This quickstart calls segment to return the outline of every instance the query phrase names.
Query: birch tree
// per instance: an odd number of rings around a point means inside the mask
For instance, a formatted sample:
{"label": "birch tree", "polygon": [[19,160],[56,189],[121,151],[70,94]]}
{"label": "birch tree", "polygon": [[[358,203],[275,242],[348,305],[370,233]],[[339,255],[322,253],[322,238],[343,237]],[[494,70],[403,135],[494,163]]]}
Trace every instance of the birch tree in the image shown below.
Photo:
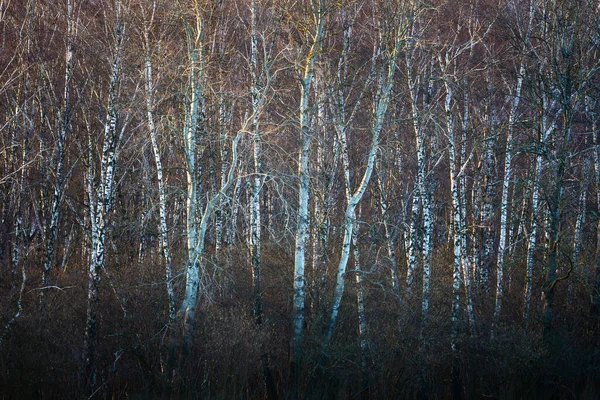
{"label": "birch tree", "polygon": [[121,72],[123,45],[125,38],[125,19],[126,6],[117,1],[114,5],[116,16],[116,21],[114,29],[114,42],[111,47],[112,55],[109,86],[107,95],[106,118],[104,125],[104,129],[99,181],[98,186],[94,184],[92,131],[90,132],[88,152],[89,162],[89,169],[86,183],[89,206],[89,218],[91,226],[91,254],[88,277],[87,311],[82,358],[83,364],[81,375],[81,387],[86,394],[91,394],[97,382],[96,367],[96,351],[98,339],[98,323],[97,318],[99,303],[99,294],[101,274],[105,264],[106,244],[106,238],[110,223],[110,215],[114,205],[116,168],[123,134],[126,124],[118,121],[119,113],[118,105],[119,85],[121,81]]}
{"label": "birch tree", "polygon": [[[543,174],[545,162],[544,153],[549,139],[556,127],[556,118],[551,119],[551,117],[556,111],[556,101],[550,101],[547,88],[546,88],[542,78],[538,84],[541,90],[539,100],[539,107],[542,111],[537,132],[538,143],[536,143],[537,150],[532,186],[531,223],[530,232],[527,243],[527,253],[526,284],[524,294],[524,316],[525,328],[529,327],[531,303],[531,299],[533,291],[534,266],[536,261],[535,254],[538,244],[538,237],[539,217],[541,206],[541,185],[541,181]],[[538,73],[541,78],[544,74],[542,69],[546,63],[543,60],[539,67]]]}
{"label": "birch tree", "polygon": [[[347,118],[342,117],[346,112],[343,108],[338,110],[335,123],[341,149],[346,192],[346,206],[344,217],[342,249],[337,270],[337,275],[330,320],[325,340],[325,350],[333,335],[337,320],[345,285],[345,273],[350,254],[352,238],[356,216],[356,209],[366,190],[371,178],[375,164],[380,138],[392,91],[397,60],[402,47],[406,39],[406,23],[399,22],[389,32],[391,43],[390,47],[385,49],[382,55],[383,66],[381,71],[375,74],[376,90],[373,105],[373,119],[370,131],[372,140],[369,149],[366,167],[357,187],[353,187],[350,177],[350,167],[348,157],[347,128],[346,122]],[[377,60],[379,54],[375,53],[373,57]],[[339,96],[338,105],[343,105]]]}
{"label": "birch tree", "polygon": [[[461,283],[464,288],[467,315],[471,332],[475,333],[475,321],[473,305],[471,282],[472,273],[471,268],[472,259],[467,247],[467,203],[466,199],[465,170],[469,161],[466,152],[467,133],[469,122],[469,89],[466,85],[468,78],[468,71],[475,47],[481,39],[477,37],[474,19],[471,8],[465,18],[460,13],[453,39],[439,51],[437,56],[446,94],[444,106],[446,117],[446,132],[448,140],[449,176],[452,205],[452,226],[454,269],[453,273],[452,330],[452,348],[456,351],[459,325],[460,291]],[[462,90],[464,101],[462,118],[463,124],[459,137],[455,119],[457,99],[454,90]],[[462,42],[463,28],[468,34],[467,39]],[[447,34],[441,32],[437,35]],[[456,145],[458,140],[460,148]]]}
{"label": "birch tree", "polygon": [[[496,275],[496,286],[494,314],[491,332],[492,339],[494,338],[500,319],[502,304],[504,284],[503,286],[505,262],[504,260],[505,256],[507,237],[509,204],[508,203],[509,190],[513,172],[512,167],[514,138],[518,115],[518,108],[521,97],[521,92],[526,66],[524,57],[521,57],[517,78],[514,90],[511,94],[512,100],[508,122],[506,144],[504,170],[504,176],[502,181],[502,185],[500,225],[499,229],[500,233],[497,252]],[[523,49],[527,48],[531,39],[534,6],[532,1],[529,8],[529,19],[524,36]]]}
{"label": "birch tree", "polygon": [[149,17],[144,16],[144,29],[143,33],[144,45],[144,77],[146,104],[146,114],[147,122],[156,169],[156,176],[159,194],[159,238],[160,248],[165,264],[165,286],[168,298],[169,319],[169,323],[175,322],[175,297],[173,283],[172,260],[169,241],[169,231],[167,223],[168,218],[167,209],[166,185],[158,140],[158,134],[155,122],[155,114],[154,85],[152,55],[152,45],[150,37],[150,33],[154,23],[157,3],[153,0]]}
{"label": "birch tree", "polygon": [[[584,102],[583,93],[589,82],[597,73],[600,66],[597,60],[596,45],[591,44],[587,46],[586,40],[588,39],[584,15],[585,9],[581,9],[578,4],[568,3],[563,5],[551,4],[549,9],[551,34],[548,45],[549,57],[552,79],[553,94],[560,109],[560,128],[555,139],[555,149],[549,156],[549,162],[553,176],[553,182],[547,193],[549,228],[548,256],[546,270],[546,281],[543,289],[544,299],[543,321],[545,337],[549,337],[552,330],[555,289],[558,282],[568,279],[573,269],[572,264],[563,276],[557,277],[561,238],[561,222],[564,206],[566,175],[570,167],[571,157],[571,143],[574,126],[574,119],[579,105]],[[580,46],[589,50],[579,51]],[[595,61],[587,63],[588,57]],[[576,29],[583,21],[582,28]]]}
{"label": "birch tree", "polygon": [[432,105],[434,79],[432,79],[434,59],[426,56],[418,57],[424,53],[424,43],[420,42],[422,26],[427,24],[421,4],[416,4],[411,12],[411,24],[406,45],[405,59],[406,67],[406,76],[411,108],[410,117],[415,136],[417,163],[417,176],[414,188],[411,209],[411,216],[407,236],[407,264],[406,289],[408,294],[412,294],[415,278],[415,272],[418,265],[422,265],[423,283],[422,303],[423,321],[426,321],[429,305],[429,287],[431,267],[433,224],[430,193],[426,188],[427,164],[426,151],[428,134],[427,129],[427,121]]}
{"label": "birch tree", "polygon": [[300,138],[300,146],[298,166],[299,187],[298,194],[298,216],[295,232],[295,243],[293,289],[292,341],[291,371],[292,375],[292,398],[297,398],[298,394],[303,355],[302,348],[304,320],[305,296],[305,269],[306,259],[305,255],[309,229],[309,195],[310,173],[310,154],[312,135],[309,121],[310,117],[310,95],[316,61],[321,49],[325,20],[328,9],[327,0],[316,0],[309,5],[312,22],[312,31],[306,35],[310,45],[302,65],[300,80],[299,124]]}
{"label": "birch tree", "polygon": [[193,4],[194,10],[194,21],[183,20],[186,37],[189,77],[188,102],[185,112],[185,121],[183,129],[183,138],[186,166],[187,195],[186,204],[187,261],[185,272],[185,292],[181,306],[178,312],[180,318],[183,322],[183,333],[184,347],[190,346],[192,338],[192,328],[195,316],[200,280],[200,260],[204,247],[204,243],[199,236],[201,232],[197,215],[199,176],[196,163],[198,155],[197,143],[198,143],[197,135],[200,112],[203,96],[205,73],[204,34],[205,22],[201,13],[200,6],[196,0]]}

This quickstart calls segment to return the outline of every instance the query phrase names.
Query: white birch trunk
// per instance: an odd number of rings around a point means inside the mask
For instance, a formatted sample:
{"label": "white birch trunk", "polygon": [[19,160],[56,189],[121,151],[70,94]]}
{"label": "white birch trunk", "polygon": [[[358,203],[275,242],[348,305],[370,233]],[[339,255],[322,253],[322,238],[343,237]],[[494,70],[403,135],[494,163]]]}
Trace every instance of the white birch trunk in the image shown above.
{"label": "white birch trunk", "polygon": [[422,313],[422,325],[424,329],[427,325],[429,317],[430,289],[431,273],[431,264],[433,248],[433,216],[431,208],[432,208],[432,194],[425,192],[423,198],[423,223],[424,237],[423,242],[424,246],[423,251],[423,265],[421,311]]}
{"label": "white birch trunk", "polygon": [[419,207],[425,196],[425,173],[426,169],[425,148],[422,116],[419,109],[418,100],[419,86],[418,79],[414,74],[413,68],[416,30],[416,24],[413,23],[411,35],[408,39],[407,44],[407,50],[405,55],[407,68],[407,81],[411,99],[411,116],[415,137],[417,160],[417,177],[413,193],[412,212],[410,224],[408,231],[407,248],[408,255],[407,260],[408,264],[406,282],[406,290],[409,295],[413,290],[415,270],[419,262],[419,251],[418,244],[421,243],[421,236],[423,227],[419,220]]}
{"label": "white birch trunk", "polygon": [[493,89],[491,83],[491,74],[488,73],[488,90],[490,94],[489,105],[489,122],[490,126],[488,135],[485,139],[485,147],[483,165],[483,180],[485,183],[482,194],[480,220],[481,227],[480,236],[480,249],[477,266],[476,278],[478,287],[482,289],[485,294],[489,294],[490,290],[489,276],[492,262],[494,243],[494,236],[492,227],[494,216],[494,210],[493,203],[495,196],[494,155],[494,149],[496,141],[496,130],[497,120],[495,107],[493,103]]}
{"label": "white birch trunk", "polygon": [[377,165],[378,169],[377,180],[379,192],[379,199],[380,211],[383,219],[384,231],[389,260],[390,262],[390,280],[392,287],[395,291],[399,289],[399,282],[397,268],[397,260],[395,246],[396,246],[393,233],[391,228],[392,224],[389,214],[389,206],[387,200],[386,189],[383,178],[381,177],[386,175],[381,167],[381,160],[378,160]]}
{"label": "white birch trunk", "polygon": [[[464,271],[461,232],[462,228],[460,210],[460,202],[458,190],[458,185],[456,173],[456,161],[455,126],[452,111],[452,102],[453,90],[449,82],[445,79],[446,95],[445,107],[447,130],[448,131],[450,184],[452,196],[452,223],[453,253],[454,262],[453,267],[452,318],[451,347],[453,351],[457,351],[457,345],[459,329],[460,295],[460,288],[463,277],[461,275]],[[448,61],[448,55],[446,55],[446,64]]]}
{"label": "white birch trunk", "polygon": [[303,355],[302,348],[304,321],[305,295],[305,256],[309,227],[309,202],[310,180],[309,160],[312,135],[310,131],[309,121],[310,105],[309,100],[316,59],[321,47],[326,8],[326,0],[314,1],[312,12],[315,24],[312,43],[305,60],[300,85],[299,124],[301,148],[299,153],[298,174],[299,178],[298,205],[298,213],[295,240],[295,246],[293,288],[292,342],[292,358],[291,362],[292,380],[292,398],[297,398],[298,392]]}
{"label": "white birch trunk", "polygon": [[92,229],[91,242],[91,256],[88,275],[89,281],[88,288],[87,311],[83,351],[82,387],[86,393],[90,394],[96,384],[96,370],[95,361],[97,341],[97,312],[99,300],[100,279],[105,260],[106,235],[109,227],[109,215],[112,211],[115,183],[116,164],[123,130],[117,132],[117,105],[118,87],[120,80],[121,53],[125,26],[121,18],[121,3],[116,3],[117,12],[116,39],[114,46],[114,58],[112,66],[108,97],[107,115],[104,130],[104,139],[101,163],[100,180],[98,190],[95,190],[93,180],[93,167],[92,140],[90,131],[90,144],[88,151],[90,161],[88,176],[88,190],[90,213],[90,220]]}
{"label": "white birch trunk", "polygon": [[160,248],[165,264],[165,284],[167,293],[169,314],[169,320],[171,324],[175,321],[175,299],[173,285],[172,262],[170,250],[167,219],[168,221],[166,191],[166,187],[156,129],[154,121],[154,90],[153,71],[150,52],[150,29],[152,25],[157,2],[153,1],[152,13],[149,21],[146,21],[144,30],[145,52],[145,77],[147,117],[148,126],[157,174],[157,181],[159,192],[159,238]]}
{"label": "white birch trunk", "polygon": [[[362,280],[362,271],[360,259],[360,251],[358,241],[358,234],[359,228],[358,224],[354,228],[352,241],[353,243],[353,248],[355,264],[355,280],[357,287],[357,299],[356,297],[358,316],[358,329],[361,351],[361,366],[365,375],[368,375],[368,354],[369,350],[368,345],[369,338],[368,335],[365,308],[364,290]],[[366,379],[365,380],[365,384],[367,384]]]}
{"label": "white birch trunk", "polygon": [[226,184],[213,196],[207,202],[202,213],[200,220],[197,224],[196,248],[190,250],[195,258],[190,260],[188,266],[186,273],[186,292],[179,313],[179,317],[183,319],[184,326],[183,337],[183,345],[184,353],[188,353],[193,339],[193,327],[198,297],[200,293],[200,268],[204,251],[205,240],[208,227],[208,223],[212,217],[216,207],[229,189],[235,179],[234,174],[239,156],[238,151],[238,145],[247,127],[243,126],[238,132],[231,145],[232,151],[230,167],[227,176]]}
{"label": "white birch trunk", "polygon": [[[341,148],[346,187],[346,198],[347,202],[343,225],[344,233],[342,245],[342,250],[338,267],[336,283],[330,320],[325,341],[326,349],[333,335],[344,290],[344,281],[347,264],[350,253],[352,234],[356,217],[356,208],[365,192],[373,171],[379,143],[379,138],[387,111],[392,90],[397,58],[402,44],[402,29],[400,25],[394,33],[394,47],[389,54],[389,59],[385,60],[387,64],[387,69],[385,77],[381,77],[380,85],[377,89],[376,101],[373,108],[375,112],[373,124],[371,129],[372,135],[372,140],[366,168],[358,187],[352,192],[350,177],[350,172],[346,134],[346,125],[340,126],[340,119],[336,117],[336,128]],[[346,111],[340,110],[341,115]]]}
{"label": "white birch trunk", "polygon": [[[510,182],[512,178],[513,141],[522,87],[525,71],[525,61],[523,57],[520,63],[519,72],[515,89],[508,122],[508,133],[506,141],[505,171],[502,183],[502,188],[500,226],[500,236],[498,246],[498,252],[496,268],[496,287],[494,313],[491,331],[491,338],[494,339],[500,320],[503,296],[504,259],[506,250],[509,206],[508,201]],[[529,22],[525,38],[524,47],[529,44],[531,35],[534,12],[534,4],[533,0],[530,5],[529,16]]]}
{"label": "white birch trunk", "polygon": [[[535,170],[532,185],[532,196],[531,217],[532,221],[529,236],[528,234],[527,252],[526,283],[524,295],[524,312],[523,316],[526,331],[529,327],[531,306],[531,299],[533,291],[533,280],[535,261],[536,263],[535,254],[538,244],[539,215],[541,206],[541,179],[544,168],[544,163],[542,153],[542,149],[546,148],[546,142],[556,127],[556,122],[549,123],[547,110],[548,104],[547,95],[543,94],[541,101],[541,109],[545,110],[540,122],[539,133],[539,149],[535,161]],[[551,104],[549,112],[556,106]]]}
{"label": "white birch trunk", "polygon": [[517,109],[520,98],[520,93],[523,80],[523,75],[525,71],[524,63],[521,63],[520,73],[518,79],[509,119],[509,125],[506,143],[505,166],[502,188],[500,224],[500,236],[498,246],[498,252],[496,268],[496,287],[494,313],[491,334],[493,340],[500,318],[503,295],[504,260],[507,240],[508,220],[508,213],[509,209],[508,200],[510,183],[512,176],[513,138]]}
{"label": "white birch trunk", "polygon": [[[503,294],[503,283],[504,261],[506,246],[506,237],[508,225],[508,211],[509,207],[508,203],[509,187],[512,174],[513,141],[522,85],[525,73],[525,58],[523,57],[520,62],[519,71],[508,122],[508,132],[506,145],[505,166],[505,171],[502,188],[500,228],[500,237],[498,247],[496,292],[495,298],[494,315],[491,330],[491,337],[493,341],[500,319]],[[533,25],[534,9],[534,1],[531,0],[529,10],[529,21],[524,39],[523,48],[529,46]]]}
{"label": "white birch trunk", "polygon": [[253,163],[254,175],[252,181],[250,215],[250,254],[252,266],[252,273],[254,305],[254,316],[256,321],[259,326],[262,322],[263,305],[261,287],[261,212],[260,201],[262,181],[261,154],[261,139],[259,123],[260,108],[264,100],[261,96],[261,82],[259,81],[257,51],[258,53],[258,40],[256,16],[257,11],[256,0],[252,0],[251,7],[251,52],[250,67],[252,83],[250,89],[252,112],[252,129]]}
{"label": "white birch trunk", "polygon": [[186,225],[188,258],[185,273],[185,294],[180,308],[177,315],[183,322],[183,351],[187,353],[192,340],[193,327],[200,283],[200,265],[204,247],[199,218],[197,214],[199,205],[198,195],[200,174],[195,160],[198,156],[197,141],[197,133],[204,86],[204,21],[200,14],[200,10],[196,10],[194,27],[190,26],[188,22],[184,21],[187,39],[189,66],[189,90],[190,96],[189,105],[186,112],[183,141],[186,161],[187,196],[186,203]]}
{"label": "white birch trunk", "polygon": [[468,240],[466,188],[466,175],[464,171],[469,161],[466,149],[468,128],[470,123],[469,118],[470,97],[467,91],[464,96],[464,105],[463,122],[461,142],[461,166],[458,172],[459,186],[459,201],[460,209],[461,229],[460,233],[462,244],[462,264],[463,268],[462,272],[464,280],[467,313],[471,335],[476,335],[475,313],[473,304],[472,285],[475,275],[475,265],[472,252],[469,251]]}

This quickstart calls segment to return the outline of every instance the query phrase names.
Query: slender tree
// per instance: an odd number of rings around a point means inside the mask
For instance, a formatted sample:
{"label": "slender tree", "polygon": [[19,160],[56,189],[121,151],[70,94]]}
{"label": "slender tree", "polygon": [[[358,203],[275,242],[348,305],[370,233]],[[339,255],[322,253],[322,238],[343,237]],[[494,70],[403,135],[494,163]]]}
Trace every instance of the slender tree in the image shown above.
{"label": "slender tree", "polygon": [[89,170],[86,184],[89,204],[89,217],[91,228],[91,253],[88,277],[87,314],[86,318],[82,358],[83,364],[81,375],[81,389],[88,395],[92,394],[97,383],[96,362],[96,356],[98,340],[98,323],[97,318],[99,303],[99,295],[101,274],[105,265],[106,243],[110,220],[110,215],[114,205],[116,168],[124,130],[127,125],[123,122],[118,123],[119,112],[118,103],[119,87],[121,80],[121,71],[123,46],[125,38],[125,17],[126,7],[118,1],[114,4],[116,16],[116,20],[114,28],[114,42],[111,47],[112,53],[110,80],[107,96],[106,118],[104,129],[99,181],[97,187],[94,182],[93,159],[93,145],[92,132],[90,131],[88,151],[89,163]]}
{"label": "slender tree", "polygon": [[313,22],[312,31],[308,36],[310,45],[303,63],[300,80],[299,127],[301,137],[298,168],[299,184],[298,216],[295,234],[295,247],[293,285],[292,345],[292,356],[291,363],[292,383],[291,398],[297,398],[299,394],[300,374],[302,366],[303,353],[302,348],[304,322],[305,292],[306,281],[305,276],[305,255],[309,229],[309,207],[310,153],[312,137],[310,126],[310,95],[316,61],[321,49],[325,21],[328,9],[327,0],[318,0],[311,3],[309,7]]}

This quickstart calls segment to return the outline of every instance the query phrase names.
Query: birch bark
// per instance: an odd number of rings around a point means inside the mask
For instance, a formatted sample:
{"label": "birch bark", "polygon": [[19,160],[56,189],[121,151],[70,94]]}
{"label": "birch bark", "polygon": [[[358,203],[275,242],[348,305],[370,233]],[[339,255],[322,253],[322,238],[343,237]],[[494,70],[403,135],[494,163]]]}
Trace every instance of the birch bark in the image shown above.
{"label": "birch bark", "polygon": [[544,168],[544,159],[543,155],[546,150],[546,143],[556,126],[556,121],[552,122],[548,122],[548,117],[553,111],[555,104],[549,106],[549,100],[544,89],[540,102],[540,108],[542,111],[542,116],[539,123],[538,144],[538,149],[535,161],[535,170],[532,185],[531,227],[527,245],[527,254],[526,283],[524,295],[524,317],[525,329],[529,328],[531,305],[531,299],[533,291],[533,284],[534,268],[536,260],[535,254],[538,244],[538,235],[540,206],[541,194],[541,179]]}
{"label": "birch bark", "polygon": [[356,218],[356,209],[365,192],[374,168],[379,143],[379,139],[387,111],[392,91],[397,59],[405,38],[405,27],[400,23],[393,33],[393,47],[387,51],[387,57],[384,61],[387,70],[381,74],[378,80],[377,92],[373,106],[374,112],[374,118],[371,129],[372,140],[369,151],[366,168],[358,185],[353,191],[350,176],[350,169],[348,157],[347,132],[347,125],[339,123],[347,119],[338,117],[345,114],[345,110],[338,110],[338,116],[335,123],[341,148],[346,190],[346,207],[343,226],[344,232],[341,255],[337,271],[337,276],[332,308],[324,346],[326,350],[335,330],[342,297],[344,292],[346,267],[350,254],[352,235]]}
{"label": "birch bark", "polygon": [[[518,108],[521,96],[521,92],[525,71],[525,58],[524,55],[521,59],[515,88],[508,122],[508,132],[506,142],[505,162],[504,175],[502,182],[501,212],[500,219],[500,235],[497,253],[498,253],[496,267],[496,287],[494,313],[491,331],[491,338],[494,339],[500,320],[504,288],[503,283],[505,263],[504,261],[507,238],[509,205],[508,200],[510,183],[512,176],[513,141],[518,114]],[[529,23],[525,35],[522,49],[526,49],[530,42],[532,32],[534,11],[534,2],[531,1],[529,11]]]}
{"label": "birch bark", "polygon": [[[423,264],[423,277],[429,276],[429,268],[424,259],[430,250],[426,246],[430,239],[425,236],[431,231],[426,225],[433,221],[425,221],[425,210],[429,208],[429,199],[426,189],[426,149],[425,114],[429,104],[432,79],[427,87],[421,74],[428,71],[420,71],[415,74],[415,64],[417,53],[416,42],[418,38],[418,21],[413,21],[410,34],[407,40],[405,57],[407,72],[406,76],[411,102],[411,121],[414,129],[417,158],[417,176],[413,192],[412,213],[407,240],[408,264],[406,282],[406,290],[409,295],[413,292],[415,277],[415,271],[419,263]],[[423,218],[420,218],[420,207],[423,211]],[[423,105],[418,104],[422,98]],[[425,92],[420,96],[421,91]]]}
{"label": "birch bark", "polygon": [[204,38],[205,22],[200,12],[199,6],[195,1],[193,26],[184,19],[186,34],[189,68],[189,104],[186,110],[183,139],[186,164],[187,195],[186,204],[186,227],[188,256],[185,271],[185,293],[177,316],[183,321],[183,351],[187,353],[192,340],[193,326],[199,290],[201,257],[204,249],[203,235],[201,233],[200,222],[197,214],[198,208],[199,171],[196,162],[198,156],[197,139],[200,110],[203,98],[205,61],[204,46]]}
{"label": "birch bark", "polygon": [[253,175],[252,184],[250,222],[250,253],[252,268],[254,307],[254,316],[256,321],[259,326],[262,322],[263,305],[261,287],[261,214],[260,199],[262,182],[261,153],[261,139],[259,121],[261,104],[264,100],[260,97],[261,83],[259,80],[258,61],[257,5],[256,0],[252,0],[251,5],[251,53],[250,62],[251,84],[250,90],[252,113],[252,123],[251,128],[252,134]]}
{"label": "birch bark", "polygon": [[300,82],[299,126],[301,147],[299,153],[298,174],[299,178],[298,205],[298,213],[295,238],[294,272],[293,279],[292,351],[291,367],[292,379],[291,397],[297,399],[301,373],[303,354],[302,348],[304,321],[305,295],[305,269],[306,259],[305,255],[309,229],[310,153],[312,135],[310,131],[310,97],[311,87],[314,75],[315,62],[321,49],[326,10],[328,5],[326,0],[319,0],[312,3],[312,15],[314,22],[314,31],[311,35],[312,42],[304,61]]}
{"label": "birch bark", "polygon": [[170,249],[169,238],[166,190],[166,186],[158,141],[158,135],[154,120],[154,113],[155,109],[154,100],[154,91],[153,68],[151,54],[150,31],[152,27],[154,19],[156,7],[156,0],[152,4],[152,9],[149,20],[145,20],[144,33],[145,61],[144,73],[146,93],[146,115],[157,174],[157,181],[159,192],[159,238],[160,248],[165,264],[165,285],[167,293],[169,314],[169,323],[175,322],[175,298],[173,286],[172,260]]}
{"label": "birch bark", "polygon": [[389,211],[389,205],[387,199],[387,191],[385,186],[383,177],[386,176],[385,172],[381,166],[381,159],[377,159],[377,180],[378,186],[380,211],[383,219],[384,233],[386,240],[386,244],[388,255],[390,262],[390,280],[393,290],[399,290],[399,281],[397,269],[396,245],[393,231],[392,230],[392,223]]}
{"label": "birch bark", "polygon": [[89,396],[96,384],[96,349],[98,340],[97,325],[97,314],[99,303],[100,280],[105,261],[105,243],[109,222],[109,218],[114,203],[115,185],[115,177],[122,136],[125,126],[119,131],[117,126],[118,108],[117,110],[118,89],[121,78],[121,68],[122,52],[125,30],[122,6],[120,2],[115,2],[116,12],[115,41],[112,49],[114,53],[113,57],[108,95],[108,100],[106,120],[104,125],[103,146],[101,161],[100,181],[98,187],[94,188],[93,171],[92,137],[90,132],[88,153],[89,161],[89,169],[87,183],[91,229],[91,257],[89,266],[88,281],[87,312],[82,356],[83,364],[81,375],[81,389]]}

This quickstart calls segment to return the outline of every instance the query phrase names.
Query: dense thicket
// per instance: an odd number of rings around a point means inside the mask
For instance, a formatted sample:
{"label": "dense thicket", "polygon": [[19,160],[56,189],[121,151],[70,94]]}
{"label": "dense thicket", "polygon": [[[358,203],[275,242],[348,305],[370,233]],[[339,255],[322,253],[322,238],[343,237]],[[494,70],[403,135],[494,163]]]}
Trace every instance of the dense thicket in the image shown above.
{"label": "dense thicket", "polygon": [[600,161],[598,114],[600,109],[600,8],[595,1],[524,0],[420,1],[415,0],[207,1],[122,0],[0,1],[0,299],[0,393],[7,398],[158,398],[413,398],[594,398],[600,394]]}

